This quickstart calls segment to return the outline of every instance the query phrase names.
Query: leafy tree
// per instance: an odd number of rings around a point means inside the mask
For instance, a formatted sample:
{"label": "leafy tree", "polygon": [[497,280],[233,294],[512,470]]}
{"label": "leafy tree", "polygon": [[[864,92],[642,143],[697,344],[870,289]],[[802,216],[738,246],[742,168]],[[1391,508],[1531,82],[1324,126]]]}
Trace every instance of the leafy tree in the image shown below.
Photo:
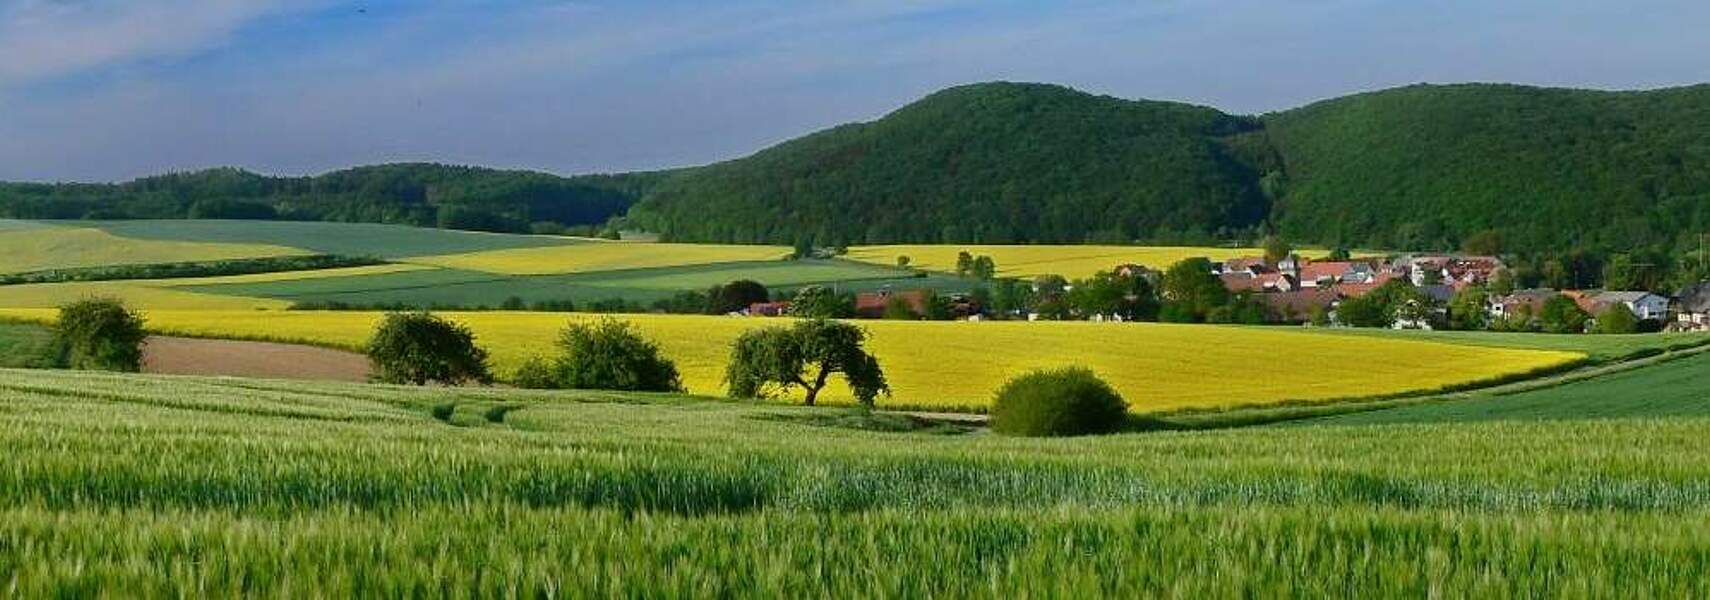
{"label": "leafy tree", "polygon": [[896,257],[896,264],[898,267],[905,268],[909,267],[911,263],[911,258],[906,255],[900,255]]}
{"label": "leafy tree", "polygon": [[1490,294],[1481,288],[1475,287],[1468,287],[1459,291],[1451,298],[1448,310],[1449,324],[1450,328],[1458,330],[1480,330],[1487,328],[1489,319],[1488,310]]}
{"label": "leafy tree", "polygon": [[1270,311],[1267,305],[1255,298],[1250,293],[1238,293],[1230,296],[1226,304],[1211,308],[1205,315],[1205,322],[1216,323],[1258,325],[1268,323],[1271,319]]}
{"label": "leafy tree", "polygon": [[738,398],[766,398],[799,387],[805,392],[804,403],[811,406],[833,374],[842,374],[862,406],[871,407],[878,395],[890,391],[877,359],[861,348],[867,334],[861,328],[843,322],[815,319],[800,321],[789,327],[776,327],[748,330],[736,341],[726,374],[726,381],[732,396]]}
{"label": "leafy tree", "polygon": [[561,333],[557,344],[563,352],[557,363],[558,382],[564,387],[572,389],[600,389],[632,391],[678,392],[684,390],[675,364],[662,356],[657,345],[641,336],[630,323],[607,317],[594,322],[583,323],[571,322]]}
{"label": "leafy tree", "polygon": [[1024,313],[1031,309],[1034,301],[1034,295],[1032,289],[1028,284],[1012,279],[1000,279],[993,282],[989,307],[996,315],[1008,316],[1019,312]]}
{"label": "leafy tree", "polygon": [[789,312],[793,316],[804,318],[818,318],[825,319],[854,317],[855,313],[854,298],[852,294],[840,293],[830,287],[811,285],[799,289],[791,301]]}
{"label": "leafy tree", "polygon": [[1639,329],[1639,319],[1624,303],[1616,302],[1597,315],[1595,329],[1598,333],[1607,334],[1620,334],[1637,333]]}
{"label": "leafy tree", "polygon": [[995,278],[997,268],[994,261],[990,256],[982,255],[975,258],[971,264],[969,272],[975,279],[988,280]]}
{"label": "leafy tree", "polygon": [[1538,317],[1543,331],[1550,333],[1584,333],[1589,316],[1585,312],[1573,299],[1563,295],[1556,295],[1546,300],[1541,307]]}
{"label": "leafy tree", "polygon": [[1329,251],[1327,258],[1332,261],[1346,261],[1351,259],[1351,251],[1345,247],[1339,246]]}
{"label": "leafy tree", "polygon": [[925,312],[922,316],[927,320],[938,321],[946,321],[954,319],[954,312],[951,298],[929,289],[925,293],[924,304]]}
{"label": "leafy tree", "polygon": [[1054,297],[1062,295],[1066,290],[1069,284],[1068,280],[1061,275],[1048,274],[1034,277],[1032,289],[1036,297]]}
{"label": "leafy tree", "polygon": [[1332,321],[1329,310],[1323,306],[1313,306],[1308,322],[1315,327],[1327,327],[1332,325]]}
{"label": "leafy tree", "polygon": [[1074,311],[1082,315],[1104,314],[1121,316],[1124,320],[1152,320],[1157,318],[1159,306],[1156,292],[1149,279],[1143,276],[1122,275],[1112,271],[1102,271],[1089,278],[1077,281],[1067,296],[1067,302]]}
{"label": "leafy tree", "polygon": [[770,301],[770,294],[765,286],[755,281],[745,279],[732,281],[726,284],[713,286],[708,292],[709,303],[707,309],[708,314],[726,314],[743,310],[755,303],[762,303]]}
{"label": "leafy tree", "polygon": [[1613,290],[1632,290],[1641,289],[1641,285],[1636,268],[1629,254],[1616,254],[1609,257],[1604,266],[1603,275],[1604,287]]}
{"label": "leafy tree", "polygon": [[388,313],[367,344],[367,354],[374,368],[375,379],[386,383],[424,385],[435,382],[452,385],[473,381],[485,384],[493,381],[487,363],[487,352],[475,344],[473,333],[466,327],[425,312]]}
{"label": "leafy tree", "polygon": [[1267,237],[1263,240],[1264,258],[1267,264],[1274,265],[1278,264],[1289,257],[1294,251],[1293,247],[1286,240],[1279,236],[1272,235]]}
{"label": "leafy tree", "polygon": [[955,268],[955,272],[957,276],[962,277],[968,276],[972,273],[974,264],[974,257],[966,250],[958,252]]}
{"label": "leafy tree", "polygon": [[72,302],[61,307],[55,326],[55,342],[63,354],[63,362],[68,368],[133,372],[140,370],[146,334],[143,329],[143,317],[127,309],[118,299],[95,298]]}
{"label": "leafy tree", "polygon": [[1161,281],[1161,295],[1167,307],[1160,315],[1160,319],[1177,322],[1197,322],[1205,320],[1206,314],[1214,308],[1228,304],[1229,292],[1218,277],[1213,274],[1209,259],[1200,257],[1186,259],[1175,264],[1165,271]]}

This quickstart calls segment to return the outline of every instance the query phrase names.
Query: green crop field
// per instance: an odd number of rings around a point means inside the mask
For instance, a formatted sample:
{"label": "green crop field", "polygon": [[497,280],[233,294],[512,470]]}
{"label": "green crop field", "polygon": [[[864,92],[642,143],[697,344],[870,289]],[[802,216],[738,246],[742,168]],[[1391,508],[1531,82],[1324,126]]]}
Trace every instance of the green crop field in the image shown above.
{"label": "green crop field", "polygon": [[943,427],[870,431],[823,426],[851,419],[842,411],[703,401],[673,396],[438,389],[0,370],[0,586],[21,596],[111,593],[143,595],[459,595],[896,597],[901,596],[1196,596],[1265,595],[1702,597],[1710,583],[1710,455],[1701,451],[1710,419],[1696,417],[1280,428],[1027,440]]}
{"label": "green crop field", "polygon": [[22,367],[31,368],[49,366],[53,345],[53,333],[49,328],[36,324],[0,321],[0,368],[13,368]]}
{"label": "green crop field", "polygon": [[1313,423],[1352,424],[1451,422],[1500,420],[1531,420],[1638,417],[1683,418],[1710,417],[1710,352],[1699,352],[1690,356],[1580,382],[1511,394],[1449,402],[1438,402],[1328,418]]}
{"label": "green crop field", "polygon": [[116,236],[145,240],[262,244],[289,246],[326,254],[391,258],[463,253],[572,244],[577,242],[569,238],[487,233],[363,223],[195,220],[131,220],[127,221],[110,221],[72,222],[80,226],[94,227]]}

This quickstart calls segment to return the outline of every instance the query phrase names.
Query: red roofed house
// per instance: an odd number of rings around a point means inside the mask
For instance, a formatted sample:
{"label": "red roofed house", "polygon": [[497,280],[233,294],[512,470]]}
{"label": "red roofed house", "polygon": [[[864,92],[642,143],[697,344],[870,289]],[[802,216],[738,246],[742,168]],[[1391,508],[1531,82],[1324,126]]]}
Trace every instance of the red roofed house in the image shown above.
{"label": "red roofed house", "polygon": [[1249,275],[1241,273],[1228,273],[1219,276],[1226,289],[1232,292],[1253,292],[1266,293],[1292,291],[1298,287],[1292,279],[1285,274],[1274,272],[1269,272],[1256,275]]}
{"label": "red roofed house", "polygon": [[748,316],[780,317],[787,314],[791,303],[788,301],[778,301],[776,302],[753,303],[749,306],[747,312]]}
{"label": "red roofed house", "polygon": [[1315,311],[1322,309],[1326,313],[1332,312],[1342,296],[1335,288],[1324,287],[1320,288],[1303,289],[1269,294],[1255,295],[1255,299],[1267,305],[1274,319],[1284,322],[1298,323],[1308,321]]}
{"label": "red roofed house", "polygon": [[882,318],[886,307],[894,296],[903,299],[917,315],[924,315],[927,311],[927,299],[930,291],[921,289],[902,291],[893,291],[889,289],[883,289],[876,292],[868,292],[858,293],[855,298],[855,311],[858,317],[865,318]]}

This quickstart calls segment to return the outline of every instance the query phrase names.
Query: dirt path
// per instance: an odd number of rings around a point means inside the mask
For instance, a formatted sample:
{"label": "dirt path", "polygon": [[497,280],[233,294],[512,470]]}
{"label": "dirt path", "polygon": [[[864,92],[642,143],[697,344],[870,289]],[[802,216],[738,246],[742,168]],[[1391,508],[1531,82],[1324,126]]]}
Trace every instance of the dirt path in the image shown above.
{"label": "dirt path", "polygon": [[360,382],[367,381],[370,373],[368,360],[362,354],[301,345],[244,341],[150,336],[144,349],[143,372],[163,374],[246,377]]}

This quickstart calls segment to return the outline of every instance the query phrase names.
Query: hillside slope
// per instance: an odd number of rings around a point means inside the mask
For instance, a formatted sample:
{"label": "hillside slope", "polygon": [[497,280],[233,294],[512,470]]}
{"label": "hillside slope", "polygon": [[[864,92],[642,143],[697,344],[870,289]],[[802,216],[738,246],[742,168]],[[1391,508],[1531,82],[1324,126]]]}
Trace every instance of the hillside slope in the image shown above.
{"label": "hillside slope", "polygon": [[992,83],[957,87],[938,92],[874,121],[837,127],[775,146],[746,158],[709,166],[664,182],[630,212],[632,222],[682,240],[791,243],[807,238],[822,244],[925,242],[1082,242],[1091,239],[1125,240],[1171,232],[1213,232],[1219,228],[1252,226],[1262,220],[1267,211],[1253,174],[1218,138],[1253,129],[1257,122],[1198,106],[1100,97],[1052,85]]}
{"label": "hillside slope", "polygon": [[1507,249],[1523,251],[1563,250],[1574,247],[1620,249],[1657,244],[1686,244],[1696,232],[1710,230],[1710,85],[1641,92],[1608,92],[1501,85],[1420,85],[1339,98],[1264,117],[1267,137],[1283,161],[1287,185],[1272,217],[1283,232],[1299,239],[1373,247],[1447,248],[1486,228],[1500,231]]}
{"label": "hillside slope", "polygon": [[564,177],[536,172],[415,163],[365,166],[308,177],[271,177],[231,168],[159,175],[117,184],[68,184],[0,183],[0,217],[39,219],[269,219],[372,222],[493,231],[526,231],[530,222],[547,221],[565,225],[598,224],[624,212],[642,193],[672,172]]}

